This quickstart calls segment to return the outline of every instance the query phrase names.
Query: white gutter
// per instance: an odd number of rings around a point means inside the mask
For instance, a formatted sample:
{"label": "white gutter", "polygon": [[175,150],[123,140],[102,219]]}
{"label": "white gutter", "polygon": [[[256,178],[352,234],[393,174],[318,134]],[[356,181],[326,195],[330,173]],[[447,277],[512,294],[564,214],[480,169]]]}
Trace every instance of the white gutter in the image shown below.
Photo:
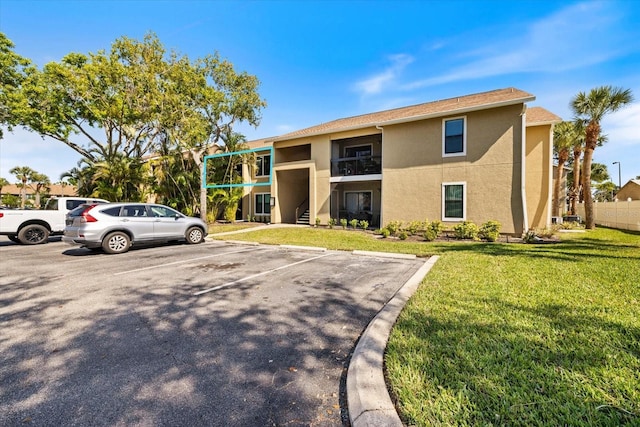
{"label": "white gutter", "polygon": [[380,209],[379,224],[379,228],[382,228],[384,223],[383,220],[383,197],[382,188],[383,184],[384,162],[384,130],[382,126],[376,124],[376,128],[381,131],[381,157],[380,180]]}
{"label": "white gutter", "polygon": [[525,233],[529,230],[528,215],[527,211],[526,190],[526,166],[525,162],[526,154],[526,109],[527,107],[525,103],[523,106],[523,110],[521,114],[522,120],[522,127],[521,150],[521,191],[523,214],[523,228]]}
{"label": "white gutter", "polygon": [[[552,218],[553,214],[552,210],[553,204],[553,178],[554,180],[553,171],[553,162],[551,161],[549,173],[549,193],[547,204],[548,202],[547,217],[547,225],[550,225],[552,222]],[[550,129],[549,142],[550,140],[549,149],[549,158],[553,160],[553,140],[554,124],[551,124]],[[563,171],[560,171],[561,176]]]}

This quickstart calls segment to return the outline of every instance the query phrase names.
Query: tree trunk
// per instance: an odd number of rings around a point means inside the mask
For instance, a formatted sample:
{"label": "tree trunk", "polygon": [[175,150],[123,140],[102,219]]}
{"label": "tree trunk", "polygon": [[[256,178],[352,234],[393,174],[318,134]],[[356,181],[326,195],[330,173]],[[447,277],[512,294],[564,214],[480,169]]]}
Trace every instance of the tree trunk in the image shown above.
{"label": "tree trunk", "polygon": [[593,198],[591,192],[591,166],[593,154],[593,148],[586,147],[584,155],[583,170],[583,190],[584,196],[585,218],[585,227],[588,229],[595,229],[595,221],[593,209]]}
{"label": "tree trunk", "polygon": [[572,187],[570,191],[570,215],[576,215],[576,204],[579,196],[580,190],[580,184],[581,176],[580,169],[580,156],[582,153],[582,149],[581,148],[573,150],[573,182]]}
{"label": "tree trunk", "polygon": [[563,172],[563,168],[566,160],[560,152],[558,160],[558,164],[556,172],[556,178],[554,183],[553,202],[552,211],[552,215],[557,217],[560,216],[560,208],[561,204],[559,199],[561,190],[561,183]]}

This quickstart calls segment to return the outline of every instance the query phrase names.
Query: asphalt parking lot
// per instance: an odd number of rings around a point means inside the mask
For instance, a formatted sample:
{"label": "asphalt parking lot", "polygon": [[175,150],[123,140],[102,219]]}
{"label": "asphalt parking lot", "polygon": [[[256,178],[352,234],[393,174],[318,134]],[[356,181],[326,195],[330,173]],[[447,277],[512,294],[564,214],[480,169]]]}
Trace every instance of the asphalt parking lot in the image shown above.
{"label": "asphalt parking lot", "polygon": [[43,246],[20,246],[0,238],[0,425],[219,426],[333,426],[349,423],[344,394],[345,375],[350,354],[366,325],[407,279],[422,265],[424,261],[366,256],[336,251],[317,252],[294,248],[242,245],[207,240],[202,245],[168,245],[144,247],[121,255],[108,255],[72,247],[55,240]]}

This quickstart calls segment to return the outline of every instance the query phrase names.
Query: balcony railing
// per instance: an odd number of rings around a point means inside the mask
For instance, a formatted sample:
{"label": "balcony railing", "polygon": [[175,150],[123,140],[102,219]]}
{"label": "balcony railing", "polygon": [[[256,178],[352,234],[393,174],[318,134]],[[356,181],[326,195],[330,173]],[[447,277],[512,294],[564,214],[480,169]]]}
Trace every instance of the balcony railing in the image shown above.
{"label": "balcony railing", "polygon": [[381,156],[359,156],[357,157],[349,157],[332,159],[332,176],[345,176],[358,175],[381,174]]}

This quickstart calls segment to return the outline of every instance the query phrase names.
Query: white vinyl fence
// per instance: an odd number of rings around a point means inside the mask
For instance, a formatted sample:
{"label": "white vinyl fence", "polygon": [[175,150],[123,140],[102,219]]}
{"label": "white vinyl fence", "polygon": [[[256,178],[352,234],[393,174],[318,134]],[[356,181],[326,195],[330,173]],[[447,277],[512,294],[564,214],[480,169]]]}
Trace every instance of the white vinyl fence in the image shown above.
{"label": "white vinyl fence", "polygon": [[[623,201],[623,200],[611,202],[602,202],[594,203],[594,208],[595,224],[613,228],[640,231],[640,200]],[[577,212],[584,220],[585,214],[584,203],[579,203],[577,207]]]}

